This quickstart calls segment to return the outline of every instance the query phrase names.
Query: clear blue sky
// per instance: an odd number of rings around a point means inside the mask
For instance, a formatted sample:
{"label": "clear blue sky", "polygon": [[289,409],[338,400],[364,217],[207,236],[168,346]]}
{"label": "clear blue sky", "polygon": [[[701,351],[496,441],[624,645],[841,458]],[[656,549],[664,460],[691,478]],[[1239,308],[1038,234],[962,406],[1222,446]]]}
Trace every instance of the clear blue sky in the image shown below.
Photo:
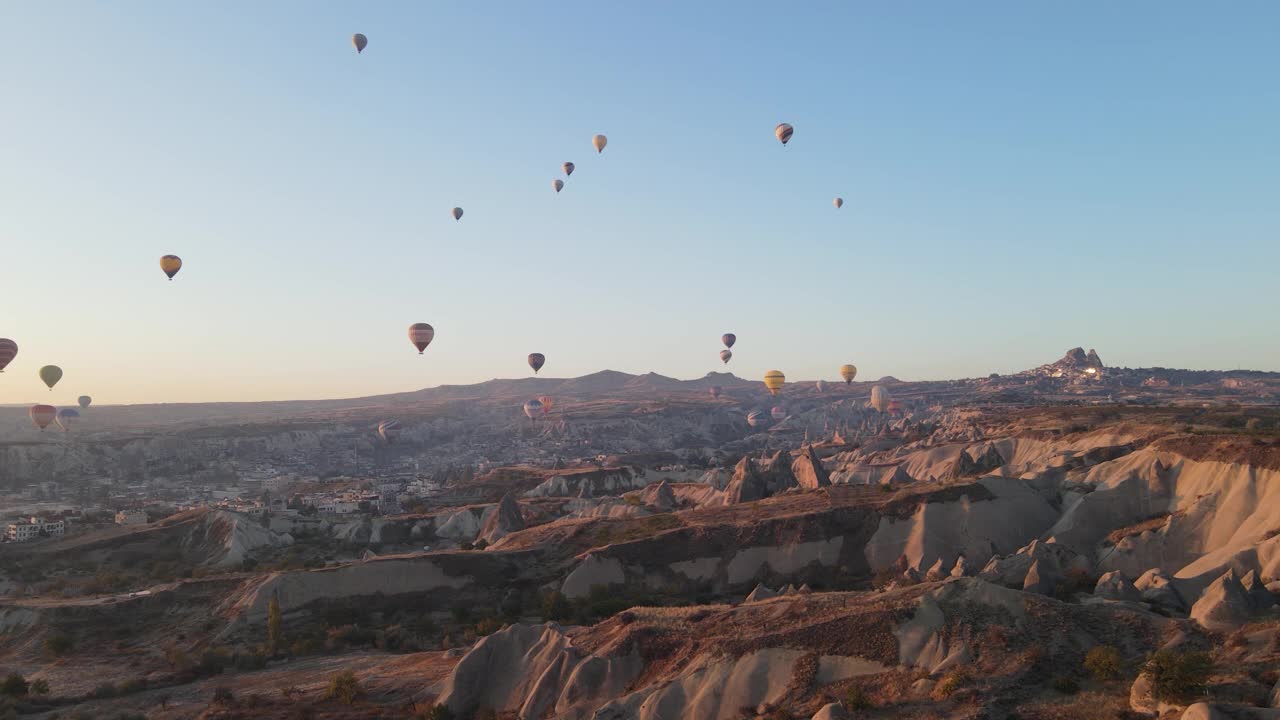
{"label": "clear blue sky", "polygon": [[[53,2],[0,4],[0,99],[0,279],[8,299],[0,313],[0,337],[14,337],[22,351],[0,380],[0,402],[68,401],[85,392],[103,403],[353,396],[528,374],[526,354],[547,353],[546,375],[571,376],[605,368],[693,377],[718,369],[719,334],[739,334],[730,370],[752,379],[776,366],[793,378],[834,378],[841,362],[857,362],[864,377],[943,378],[1012,371],[1055,359],[1073,345],[1095,346],[1107,364],[1280,370],[1280,201],[1280,5],[1271,2],[915,3]],[[419,358],[404,334],[415,320],[434,324],[437,341]],[[61,364],[67,376],[50,394],[34,374],[45,363]],[[171,284],[156,265],[161,254],[180,254],[187,265]],[[549,186],[566,159],[579,168],[558,197]],[[781,120],[797,128],[786,149],[772,135]],[[363,56],[349,45],[353,31],[370,37]],[[611,140],[601,157],[589,145],[597,131]]]}

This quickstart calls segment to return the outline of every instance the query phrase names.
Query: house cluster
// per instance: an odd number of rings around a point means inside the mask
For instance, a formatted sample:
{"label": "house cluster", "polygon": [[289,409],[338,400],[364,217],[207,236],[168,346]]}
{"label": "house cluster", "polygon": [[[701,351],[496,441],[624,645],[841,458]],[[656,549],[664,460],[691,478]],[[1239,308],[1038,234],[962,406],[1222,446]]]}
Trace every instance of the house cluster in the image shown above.
{"label": "house cluster", "polygon": [[9,542],[26,542],[47,537],[60,537],[64,535],[66,530],[66,519],[48,520],[41,517],[34,517],[24,518],[9,522],[6,527],[5,540]]}

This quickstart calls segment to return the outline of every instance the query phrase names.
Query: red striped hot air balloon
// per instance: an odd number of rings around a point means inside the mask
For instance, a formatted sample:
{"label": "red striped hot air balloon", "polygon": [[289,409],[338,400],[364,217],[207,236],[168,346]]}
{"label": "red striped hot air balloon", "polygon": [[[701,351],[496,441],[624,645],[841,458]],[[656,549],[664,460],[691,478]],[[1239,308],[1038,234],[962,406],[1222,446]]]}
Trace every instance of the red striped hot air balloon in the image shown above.
{"label": "red striped hot air balloon", "polygon": [[770,412],[771,417],[776,421],[783,421],[787,416],[787,412],[784,407],[779,405],[772,408]]}
{"label": "red striped hot air balloon", "polygon": [[3,372],[5,368],[16,356],[18,351],[18,346],[13,340],[6,338],[0,338],[0,372]]}
{"label": "red striped hot air balloon", "polygon": [[31,407],[29,411],[29,415],[34,424],[42,431],[51,423],[54,421],[57,415],[57,410],[54,406],[38,404]]}
{"label": "red striped hot air balloon", "polygon": [[543,414],[549,414],[554,405],[554,401],[552,397],[548,395],[537,397],[542,406]]}
{"label": "red striped hot air balloon", "polygon": [[424,323],[414,323],[409,327],[408,334],[410,341],[418,350],[422,355],[424,351],[434,338],[434,329],[430,324]]}
{"label": "red striped hot air balloon", "polygon": [[779,124],[775,129],[775,135],[780,142],[785,146],[791,138],[794,132],[793,126],[785,122]]}

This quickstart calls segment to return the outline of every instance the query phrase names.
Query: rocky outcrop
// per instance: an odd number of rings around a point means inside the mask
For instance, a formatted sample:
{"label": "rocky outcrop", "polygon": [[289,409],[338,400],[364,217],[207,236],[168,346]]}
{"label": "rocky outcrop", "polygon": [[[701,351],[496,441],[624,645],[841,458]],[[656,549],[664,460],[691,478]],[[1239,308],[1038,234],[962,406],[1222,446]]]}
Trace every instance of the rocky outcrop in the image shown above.
{"label": "rocky outcrop", "polygon": [[661,483],[646,488],[641,497],[643,504],[655,510],[662,512],[668,512],[674,510],[677,505],[677,499],[671,485],[664,479]]}
{"label": "rocky outcrop", "polygon": [[725,491],[727,504],[737,504],[762,499],[768,495],[768,484],[765,478],[756,472],[754,465],[750,457],[743,457],[735,467],[732,477]]}
{"label": "rocky outcrop", "polygon": [[519,504],[511,494],[507,493],[503,497],[494,510],[489,515],[479,533],[478,540],[485,540],[489,545],[499,540],[508,534],[525,528],[525,523]]}
{"label": "rocky outcrop", "polygon": [[1070,548],[1056,543],[1034,540],[1012,555],[992,558],[980,573],[978,577],[1009,587],[1020,587],[1028,591],[1043,594],[1052,594],[1059,584],[1066,579],[1068,572],[1087,569],[1088,561]]}
{"label": "rocky outcrop", "polygon": [[778,597],[779,594],[761,583],[756,586],[744,601],[748,603],[757,602]]}
{"label": "rocky outcrop", "polygon": [[1255,610],[1253,599],[1232,570],[1229,570],[1206,588],[1190,610],[1190,617],[1206,629],[1218,631],[1232,629],[1249,621]]}
{"label": "rocky outcrop", "polygon": [[1254,612],[1265,612],[1276,605],[1276,600],[1273,594],[1261,581],[1256,570],[1250,570],[1241,580],[1241,584],[1249,596]]}
{"label": "rocky outcrop", "polygon": [[950,478],[959,478],[986,475],[1007,464],[1005,460],[993,444],[988,444],[985,450],[976,455],[973,454],[976,448],[968,448],[961,452],[947,475]]}
{"label": "rocky outcrop", "polygon": [[565,578],[561,586],[561,592],[567,597],[572,599],[588,596],[594,586],[607,586],[626,583],[626,579],[622,564],[618,559],[601,557],[595,554],[587,554],[577,566]]}
{"label": "rocky outcrop", "polygon": [[1134,584],[1141,595],[1142,600],[1156,606],[1175,611],[1184,611],[1187,607],[1185,601],[1168,576],[1158,569],[1153,568],[1142,574]]}
{"label": "rocky outcrop", "polygon": [[1181,716],[1179,720],[1280,720],[1280,710],[1265,709],[1252,707],[1223,705],[1214,703],[1200,702],[1188,706]]}
{"label": "rocky outcrop", "polygon": [[1101,576],[1095,586],[1094,595],[1104,599],[1118,601],[1136,602],[1142,600],[1141,595],[1134,584],[1117,571],[1112,571]]}
{"label": "rocky outcrop", "polygon": [[812,446],[807,446],[792,464],[791,471],[797,483],[801,488],[814,489],[831,485],[830,479],[820,459],[817,455]]}
{"label": "rocky outcrop", "polygon": [[830,703],[824,706],[816,713],[812,716],[811,720],[848,720],[852,717],[845,708],[843,704],[838,703]]}

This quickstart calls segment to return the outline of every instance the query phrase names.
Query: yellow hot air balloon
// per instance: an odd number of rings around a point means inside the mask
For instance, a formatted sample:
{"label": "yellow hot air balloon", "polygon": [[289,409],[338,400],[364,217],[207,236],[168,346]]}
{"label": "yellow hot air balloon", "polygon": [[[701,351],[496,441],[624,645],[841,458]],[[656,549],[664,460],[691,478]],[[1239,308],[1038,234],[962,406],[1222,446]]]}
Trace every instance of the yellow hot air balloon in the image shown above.
{"label": "yellow hot air balloon", "polygon": [[852,382],[856,376],[857,372],[856,366],[852,364],[845,364],[840,367],[840,375],[847,385]]}
{"label": "yellow hot air balloon", "polygon": [[780,370],[770,370],[764,376],[763,380],[766,387],[773,395],[777,395],[779,390],[782,388],[785,382],[785,376]]}
{"label": "yellow hot air balloon", "polygon": [[170,281],[178,272],[182,266],[182,261],[177,255],[164,255],[160,260],[160,266],[163,272],[167,275]]}
{"label": "yellow hot air balloon", "polygon": [[592,144],[599,154],[601,153],[607,144],[607,137],[602,134],[596,134],[592,139]]}
{"label": "yellow hot air balloon", "polygon": [[40,368],[38,374],[41,380],[47,385],[50,390],[59,382],[63,375],[63,371],[60,367],[53,365],[48,365]]}

